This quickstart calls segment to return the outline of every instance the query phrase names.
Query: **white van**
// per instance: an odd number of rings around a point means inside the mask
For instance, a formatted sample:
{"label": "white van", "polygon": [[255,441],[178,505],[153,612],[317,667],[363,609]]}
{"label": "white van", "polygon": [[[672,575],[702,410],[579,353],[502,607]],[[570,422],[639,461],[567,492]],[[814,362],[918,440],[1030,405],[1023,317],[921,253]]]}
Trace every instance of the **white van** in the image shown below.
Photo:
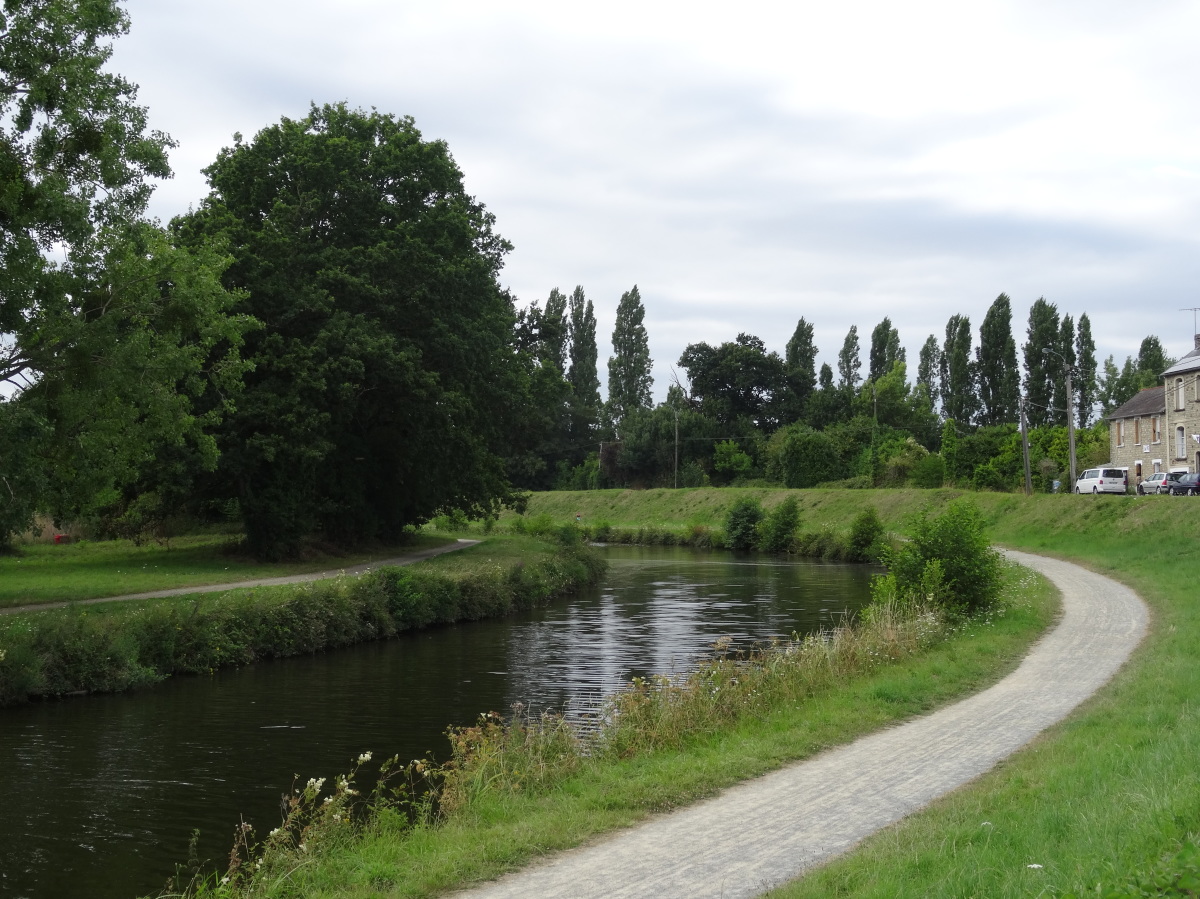
{"label": "white van", "polygon": [[1116,467],[1103,467],[1085,470],[1078,478],[1073,492],[1077,494],[1092,493],[1090,494],[1109,493],[1125,494],[1127,490],[1127,469]]}

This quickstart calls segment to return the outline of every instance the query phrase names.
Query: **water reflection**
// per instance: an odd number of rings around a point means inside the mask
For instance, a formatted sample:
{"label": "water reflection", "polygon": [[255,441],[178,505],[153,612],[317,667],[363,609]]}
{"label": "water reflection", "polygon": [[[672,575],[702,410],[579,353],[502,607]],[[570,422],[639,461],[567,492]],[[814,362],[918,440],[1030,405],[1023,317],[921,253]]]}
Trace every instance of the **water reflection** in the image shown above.
{"label": "water reflection", "polygon": [[446,755],[445,726],[472,723],[484,710],[508,711],[516,701],[537,709],[584,705],[638,675],[678,672],[723,636],[745,645],[824,627],[866,600],[869,570],[853,566],[778,563],[672,549],[612,548],[605,585],[555,606],[512,618],[442,628],[320,656],[262,664],[205,678],[179,678],[137,693],[46,703],[0,712],[0,771],[6,772],[6,814],[0,816],[0,895],[36,899],[83,897],[124,899],[157,889],[185,855],[192,827],[202,829],[201,857],[222,858],[240,812],[264,832],[279,822],[278,799],[296,776],[333,775],[364,749],[408,758]]}

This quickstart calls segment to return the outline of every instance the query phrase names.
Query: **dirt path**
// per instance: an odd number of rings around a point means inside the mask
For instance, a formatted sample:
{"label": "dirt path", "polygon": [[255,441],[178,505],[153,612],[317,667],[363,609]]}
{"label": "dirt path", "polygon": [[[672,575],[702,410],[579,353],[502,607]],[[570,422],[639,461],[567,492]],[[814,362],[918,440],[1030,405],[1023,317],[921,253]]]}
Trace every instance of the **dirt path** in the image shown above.
{"label": "dirt path", "polygon": [[0,615],[62,608],[73,605],[84,605],[226,591],[236,589],[301,583],[343,576],[357,576],[379,567],[407,565],[476,544],[481,541],[461,539],[454,543],[416,551],[387,559],[377,560],[345,568],[302,574],[211,585],[185,587],[108,597],[24,605],[0,609]]}
{"label": "dirt path", "polygon": [[1063,620],[1036,644],[1016,671],[986,691],[938,711],[733,788],[712,799],[650,821],[583,848],[558,854],[545,862],[457,896],[478,899],[528,899],[532,897],[697,899],[757,896],[852,848],[857,842],[979,776],[1064,717],[1106,683],[1130,655],[1145,634],[1149,612],[1130,589],[1071,563],[1008,551],[1006,556],[1047,576],[1063,594]]}

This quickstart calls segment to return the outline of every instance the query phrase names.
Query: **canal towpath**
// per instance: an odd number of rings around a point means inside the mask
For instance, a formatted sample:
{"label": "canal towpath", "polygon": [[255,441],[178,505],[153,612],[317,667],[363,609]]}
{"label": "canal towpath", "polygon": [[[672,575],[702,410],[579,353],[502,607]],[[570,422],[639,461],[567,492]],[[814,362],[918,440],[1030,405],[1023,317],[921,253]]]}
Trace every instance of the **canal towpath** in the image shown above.
{"label": "canal towpath", "polygon": [[853,848],[858,842],[987,772],[1072,711],[1111,679],[1147,633],[1148,608],[1131,589],[1072,563],[1008,550],[1007,557],[1046,576],[1062,593],[1062,618],[1010,675],[983,692],[942,709],[727,790],[716,797],[571,850],[477,888],[454,894],[462,899],[528,899],[532,897],[630,899],[734,899],[758,896]]}
{"label": "canal towpath", "polygon": [[382,567],[408,565],[477,544],[481,541],[461,538],[455,542],[413,551],[385,559],[375,560],[344,568],[300,574],[209,585],[191,586],[96,598],[22,605],[0,609],[0,615],[5,615],[87,605],[125,601],[132,601],[228,591],[238,589],[275,586],[303,583],[345,576],[355,577]]}

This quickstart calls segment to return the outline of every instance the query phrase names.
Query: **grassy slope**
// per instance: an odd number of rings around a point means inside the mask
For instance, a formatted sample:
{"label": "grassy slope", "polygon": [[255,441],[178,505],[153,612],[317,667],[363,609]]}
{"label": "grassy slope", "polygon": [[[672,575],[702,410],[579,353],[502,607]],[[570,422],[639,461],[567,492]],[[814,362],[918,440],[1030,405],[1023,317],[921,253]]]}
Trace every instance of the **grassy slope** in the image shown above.
{"label": "grassy slope", "polygon": [[[1186,498],[1037,496],[971,495],[989,519],[997,543],[1077,561],[1135,587],[1152,608],[1152,631],[1132,661],[1102,693],[1036,743],[975,784],[872,839],[844,859],[778,892],[779,896],[969,896],[994,897],[1086,892],[1121,882],[1130,871],[1146,869],[1186,838],[1200,836],[1200,715],[1196,711],[1200,689],[1200,564],[1195,547],[1200,504]],[[901,530],[907,514],[925,504],[941,505],[957,494],[952,491],[801,491],[805,528],[845,524],[864,504],[876,505],[888,526]],[[615,491],[590,497],[584,494],[535,495],[529,511],[559,516],[567,512],[616,524],[637,524],[638,495]],[[720,523],[721,510],[732,502],[736,492],[704,490],[676,499],[659,490],[644,496],[645,509],[663,524]],[[784,491],[757,491],[769,504],[782,498]]]}
{"label": "grassy slope", "polygon": [[270,564],[257,562],[237,552],[235,541],[225,534],[174,538],[169,549],[153,544],[137,547],[128,541],[83,542],[69,545],[31,544],[21,547],[17,555],[0,555],[0,607],[65,600],[82,599],[283,576],[347,567],[380,558],[394,556],[422,546],[446,542],[443,537],[419,536],[417,542],[342,555],[318,554],[297,562]]}

